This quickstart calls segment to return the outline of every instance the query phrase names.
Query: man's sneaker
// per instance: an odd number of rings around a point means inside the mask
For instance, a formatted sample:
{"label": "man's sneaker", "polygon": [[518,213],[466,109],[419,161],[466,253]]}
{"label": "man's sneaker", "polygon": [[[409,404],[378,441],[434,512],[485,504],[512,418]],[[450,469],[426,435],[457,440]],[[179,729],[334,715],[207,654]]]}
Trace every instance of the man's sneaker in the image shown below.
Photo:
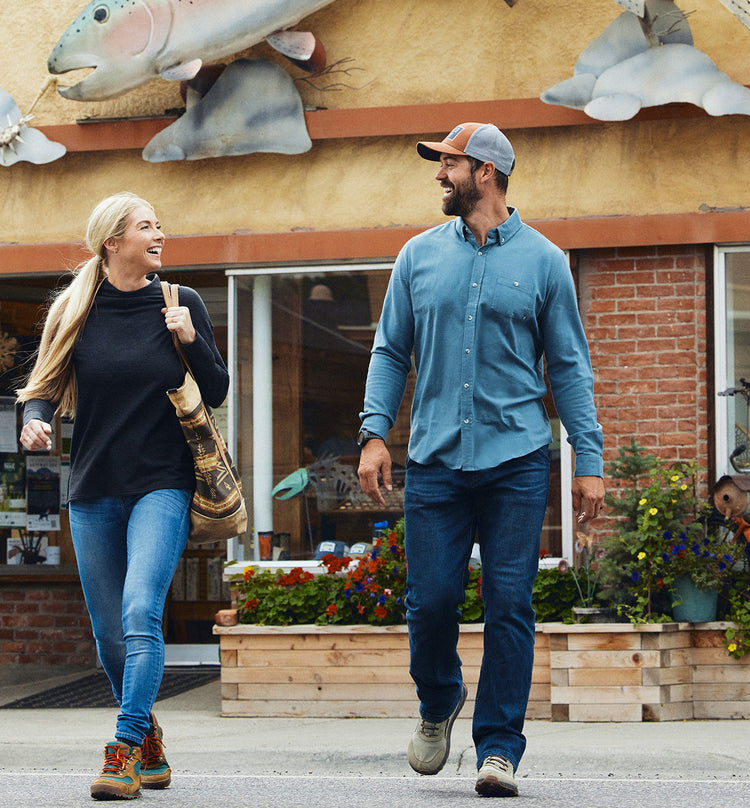
{"label": "man's sneaker", "polygon": [[443,767],[448,758],[450,750],[450,736],[453,724],[464,704],[467,696],[466,686],[462,684],[462,692],[458,703],[453,712],[448,719],[437,723],[421,719],[411,739],[408,749],[408,759],[411,767],[420,774],[427,775],[437,774]]}
{"label": "man's sneaker", "polygon": [[504,757],[497,755],[491,755],[486,758],[479,770],[475,790],[480,796],[495,797],[510,797],[518,795],[518,786],[514,776],[514,769],[512,764]]}
{"label": "man's sneaker", "polygon": [[95,799],[101,800],[124,799],[133,799],[141,796],[140,788],[141,782],[140,774],[141,766],[141,749],[136,746],[130,746],[124,743],[116,741],[106,745],[104,751],[105,757],[103,767],[100,774],[91,784],[91,796]]}
{"label": "man's sneaker", "polygon": [[159,789],[166,788],[171,783],[171,770],[164,754],[163,732],[153,713],[151,713],[152,728],[143,740],[142,751],[141,784],[144,789]]}

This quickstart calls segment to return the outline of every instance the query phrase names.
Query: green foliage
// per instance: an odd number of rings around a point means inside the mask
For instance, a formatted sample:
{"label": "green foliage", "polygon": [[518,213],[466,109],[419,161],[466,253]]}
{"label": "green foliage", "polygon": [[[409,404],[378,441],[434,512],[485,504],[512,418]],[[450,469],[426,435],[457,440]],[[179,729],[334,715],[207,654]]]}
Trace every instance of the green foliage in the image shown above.
{"label": "green foliage", "polygon": [[617,536],[606,540],[607,559],[603,566],[604,591],[618,604],[619,612],[627,615],[633,623],[666,621],[670,619],[672,585],[676,579],[687,575],[701,588],[718,588],[731,578],[736,550],[729,544],[725,525],[710,522],[711,509],[701,503],[696,493],[698,469],[694,462],[675,462],[668,465],[652,454],[643,454],[643,448],[632,437],[630,445],[619,450],[618,457],[608,468],[609,477],[626,482],[618,497],[608,494],[605,501],[611,511],[618,515]]}
{"label": "green foliage", "polygon": [[573,622],[572,609],[579,598],[579,594],[573,576],[561,575],[557,567],[552,569],[540,569],[534,582],[532,602],[535,610],[537,622]]}
{"label": "green foliage", "polygon": [[737,625],[728,627],[725,632],[724,645],[730,655],[736,659],[742,659],[750,650],[750,545],[740,536],[735,542],[739,547],[744,556],[744,562],[736,565],[732,582],[727,591],[728,608],[726,618]]}
{"label": "green foliage", "polygon": [[[330,554],[321,560],[327,571],[316,576],[297,567],[288,572],[266,570],[260,571],[248,566],[242,575],[233,576],[231,583],[236,593],[240,622],[264,625],[290,625],[294,624],[343,625],[368,623],[376,625],[398,624],[405,621],[406,563],[404,548],[404,519],[375,542],[372,552],[357,560],[356,565],[350,557],[338,558]],[[462,622],[478,622],[484,617],[481,596],[481,569],[477,567],[467,570],[466,599],[461,609]]]}

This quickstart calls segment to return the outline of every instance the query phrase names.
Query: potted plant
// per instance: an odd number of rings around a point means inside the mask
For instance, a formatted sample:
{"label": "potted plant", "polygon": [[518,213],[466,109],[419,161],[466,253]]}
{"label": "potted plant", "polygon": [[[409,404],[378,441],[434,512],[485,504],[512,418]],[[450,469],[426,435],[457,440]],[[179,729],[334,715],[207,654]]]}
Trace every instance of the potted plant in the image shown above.
{"label": "potted plant", "polygon": [[642,622],[661,622],[680,618],[680,606],[686,601],[689,584],[710,593],[710,600],[715,602],[717,590],[732,577],[736,549],[729,541],[729,534],[723,524],[710,521],[711,510],[701,503],[696,493],[698,470],[695,463],[679,461],[669,464],[651,454],[643,455],[643,448],[632,439],[630,445],[620,449],[618,459],[609,466],[612,479],[625,481],[627,486],[618,498],[609,493],[606,501],[611,510],[620,516],[617,526],[617,535],[606,541],[608,556],[604,572],[606,589],[619,600],[618,610],[636,624]]}
{"label": "potted plant", "polygon": [[617,617],[617,610],[605,602],[597,588],[602,568],[601,562],[606,556],[606,549],[601,546],[596,547],[590,533],[579,529],[575,547],[580,566],[571,565],[564,559],[558,563],[558,572],[562,575],[570,574],[575,586],[578,598],[572,609],[576,622],[602,623],[615,621]]}

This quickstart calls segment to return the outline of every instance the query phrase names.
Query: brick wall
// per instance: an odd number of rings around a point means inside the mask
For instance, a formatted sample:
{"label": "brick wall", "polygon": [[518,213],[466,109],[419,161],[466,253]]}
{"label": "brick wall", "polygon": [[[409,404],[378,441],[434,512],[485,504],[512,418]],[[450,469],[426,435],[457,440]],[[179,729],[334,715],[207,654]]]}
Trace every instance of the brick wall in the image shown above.
{"label": "brick wall", "polygon": [[582,315],[590,346],[599,419],[604,431],[605,464],[614,459],[620,446],[629,444],[631,435],[648,450],[667,460],[696,460],[704,469],[708,467],[708,422],[706,300],[706,255],[702,245],[690,246],[634,248],[583,251],[576,256]]}
{"label": "brick wall", "polygon": [[79,585],[67,583],[21,583],[4,586],[0,589],[0,665],[29,664],[41,664],[92,667],[96,662],[95,648],[90,622]]}

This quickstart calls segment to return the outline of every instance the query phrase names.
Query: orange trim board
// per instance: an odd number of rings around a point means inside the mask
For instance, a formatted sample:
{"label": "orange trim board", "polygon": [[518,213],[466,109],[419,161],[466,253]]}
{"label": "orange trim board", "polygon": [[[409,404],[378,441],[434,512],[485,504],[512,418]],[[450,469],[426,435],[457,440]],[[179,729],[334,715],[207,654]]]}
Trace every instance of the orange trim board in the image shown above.
{"label": "orange trim board", "polygon": [[[286,264],[300,262],[389,259],[395,256],[406,241],[426,228],[414,226],[331,231],[179,236],[168,238],[163,258],[165,267],[200,267],[221,269],[238,265]],[[664,245],[750,242],[750,210],[644,216],[621,216],[533,221],[528,222],[563,249],[585,249]],[[57,274],[77,264],[86,257],[82,245],[73,241],[41,244],[0,244],[0,275]]]}
{"label": "orange trim board", "polygon": [[[362,137],[376,137],[444,133],[451,130],[457,121],[484,120],[496,122],[503,130],[582,125],[601,125],[605,123],[589,117],[580,111],[546,104],[537,98],[364,108],[311,110],[304,113],[311,140]],[[37,127],[49,138],[64,145],[69,152],[137,149],[142,150],[153,136],[173,122],[174,118],[153,118],[102,120],[91,119],[81,123]],[[670,104],[643,110],[632,120],[644,120],[707,117],[703,109],[690,104]]]}

